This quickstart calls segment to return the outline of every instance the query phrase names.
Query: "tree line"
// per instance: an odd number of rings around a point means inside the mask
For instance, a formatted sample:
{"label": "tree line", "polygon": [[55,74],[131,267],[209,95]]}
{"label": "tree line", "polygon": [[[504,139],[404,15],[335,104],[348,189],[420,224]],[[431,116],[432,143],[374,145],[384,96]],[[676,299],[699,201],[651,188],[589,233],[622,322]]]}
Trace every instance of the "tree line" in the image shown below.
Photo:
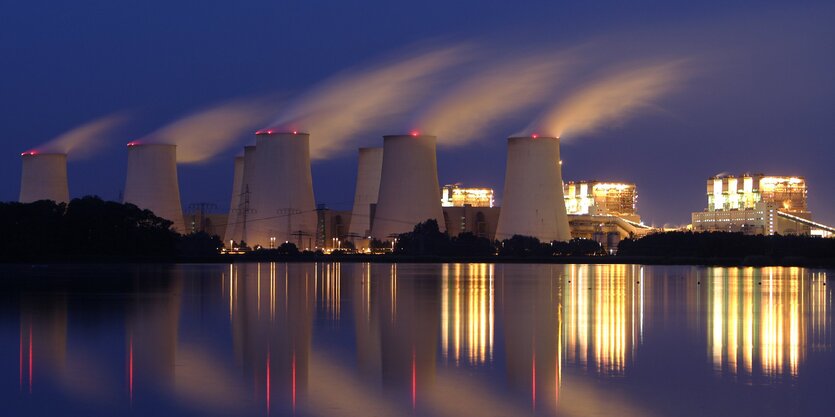
{"label": "tree line", "polygon": [[200,233],[181,235],[171,229],[172,222],[157,216],[149,210],[143,210],[132,204],[106,201],[94,196],[85,196],[66,203],[58,203],[46,200],[29,203],[6,202],[0,204],[0,262],[105,260],[134,259],[172,260],[216,255],[222,244],[219,238]]}

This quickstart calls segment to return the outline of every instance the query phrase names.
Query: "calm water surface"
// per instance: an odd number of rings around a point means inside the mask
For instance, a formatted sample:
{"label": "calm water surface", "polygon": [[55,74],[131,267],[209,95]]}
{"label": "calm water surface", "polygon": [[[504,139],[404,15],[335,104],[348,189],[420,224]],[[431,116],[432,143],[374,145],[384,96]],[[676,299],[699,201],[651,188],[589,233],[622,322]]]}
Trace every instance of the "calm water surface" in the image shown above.
{"label": "calm water surface", "polygon": [[226,265],[0,267],[0,415],[65,415],[396,416],[741,416],[834,415],[835,405],[835,354],[832,347],[833,331],[833,271],[792,268],[723,268],[611,265],[374,264],[259,264]]}

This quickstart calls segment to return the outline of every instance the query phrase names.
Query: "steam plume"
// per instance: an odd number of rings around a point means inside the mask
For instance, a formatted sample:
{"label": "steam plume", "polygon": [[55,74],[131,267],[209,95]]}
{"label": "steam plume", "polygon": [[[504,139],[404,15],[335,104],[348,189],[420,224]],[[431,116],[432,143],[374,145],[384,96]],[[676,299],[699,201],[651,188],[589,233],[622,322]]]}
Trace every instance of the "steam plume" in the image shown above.
{"label": "steam plume", "polygon": [[267,99],[261,98],[253,99],[240,99],[213,106],[186,116],[159,129],[139,141],[142,142],[177,144],[177,156],[178,162],[188,164],[206,162],[220,153],[236,145],[242,137],[251,133],[256,128],[266,122],[273,113],[271,106]]}
{"label": "steam plume", "polygon": [[85,158],[90,156],[102,148],[102,142],[107,136],[129,119],[125,113],[116,113],[89,122],[79,126],[69,131],[38,147],[39,151],[45,152],[66,153],[70,159],[78,159]]}
{"label": "steam plume", "polygon": [[616,70],[579,88],[547,110],[541,118],[526,129],[526,134],[537,133],[558,137],[574,137],[592,132],[607,124],[621,122],[630,117],[636,112],[651,107],[653,101],[674,90],[685,77],[684,60],[674,60]]}
{"label": "steam plume", "polygon": [[441,72],[464,59],[465,48],[459,46],[440,49],[384,63],[372,69],[348,72],[334,77],[293,103],[271,124],[275,129],[307,131],[311,134],[311,157],[324,158],[349,146],[349,139],[379,128],[379,123],[385,120],[389,121],[414,108],[415,104],[439,79]]}
{"label": "steam plume", "polygon": [[559,80],[573,59],[567,56],[560,56],[555,58],[539,57],[530,57],[524,60],[514,60],[514,64],[492,68],[466,81],[443,96],[418,118],[417,127],[438,136],[440,141],[446,144],[461,145],[476,139],[478,134],[483,133],[491,123],[496,122],[512,113],[542,102]]}

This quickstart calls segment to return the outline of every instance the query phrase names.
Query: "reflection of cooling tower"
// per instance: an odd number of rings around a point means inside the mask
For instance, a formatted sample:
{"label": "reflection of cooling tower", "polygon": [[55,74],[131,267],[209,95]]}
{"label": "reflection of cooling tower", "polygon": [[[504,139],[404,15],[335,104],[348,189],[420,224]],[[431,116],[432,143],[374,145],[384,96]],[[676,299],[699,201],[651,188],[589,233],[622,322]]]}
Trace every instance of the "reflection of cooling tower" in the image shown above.
{"label": "reflection of cooling tower", "polygon": [[241,200],[241,192],[243,179],[244,161],[244,156],[234,158],[233,188],[230,203],[230,207],[227,219],[227,223],[224,235],[224,243],[229,243],[230,240],[236,240],[234,234],[236,222]]}
{"label": "reflection of cooling tower", "polygon": [[377,203],[380,186],[383,158],[383,148],[359,148],[358,168],[354,201],[349,230],[349,234],[362,237],[366,237],[370,235],[371,224],[370,220],[371,212],[371,205]]}
{"label": "reflection of cooling tower", "polygon": [[305,133],[275,133],[271,131],[263,131],[256,134],[255,180],[253,190],[255,197],[253,204],[255,211],[247,225],[248,235],[247,243],[251,246],[257,244],[267,248],[277,246],[286,241],[294,242],[302,249],[306,248],[315,237],[317,218],[312,182],[309,147],[309,135]]}
{"label": "reflection of cooling tower", "polygon": [[186,233],[179,191],[176,161],[176,145],[166,144],[146,144],[128,143],[128,159],[127,178],[124,193],[124,202],[134,204],[141,208],[151,210],[158,216],[172,221],[174,229],[181,233]]}
{"label": "reflection of cooling tower", "polygon": [[560,163],[559,139],[551,137],[513,137],[508,139],[508,152],[503,201],[496,231],[496,239],[500,240],[509,238],[515,235],[533,236],[543,242],[571,240],[564,198]]}
{"label": "reflection of cooling tower", "polygon": [[430,219],[436,219],[442,232],[446,230],[440,199],[440,191],[437,173],[436,150],[436,137],[427,135],[393,135],[384,137],[383,163],[378,202],[373,221],[372,236],[382,240],[389,239],[393,235],[412,231],[415,225]]}
{"label": "reflection of cooling tower", "polygon": [[67,173],[67,155],[58,153],[38,153],[33,151],[22,153],[22,168],[21,185],[19,199],[20,203],[28,203],[40,200],[52,200],[58,203],[69,201]]}

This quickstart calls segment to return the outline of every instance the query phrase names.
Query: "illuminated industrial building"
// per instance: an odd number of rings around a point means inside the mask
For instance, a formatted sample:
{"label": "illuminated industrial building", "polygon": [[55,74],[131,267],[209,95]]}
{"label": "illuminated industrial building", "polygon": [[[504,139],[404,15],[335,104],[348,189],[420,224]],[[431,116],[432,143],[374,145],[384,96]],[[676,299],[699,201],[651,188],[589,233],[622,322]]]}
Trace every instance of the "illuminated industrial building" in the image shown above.
{"label": "illuminated industrial building", "polygon": [[637,193],[635,184],[627,183],[614,183],[594,181],[581,181],[575,182],[571,181],[563,185],[567,212],[569,215],[596,214],[607,214],[625,218],[635,222],[640,222],[640,218],[636,213]]}
{"label": "illuminated industrial building", "polygon": [[466,206],[479,207],[494,207],[494,190],[489,188],[464,188],[461,183],[447,184],[441,189],[442,193],[441,202],[443,207],[462,207]]}
{"label": "illuminated industrial building", "polygon": [[699,232],[708,231],[742,232],[748,234],[757,234],[772,235],[833,233],[833,228],[813,222],[812,216],[807,207],[807,187],[804,177],[766,176],[762,174],[746,174],[740,177],[722,175],[713,177],[707,180],[707,188],[708,206],[704,211],[692,213],[692,229]]}
{"label": "illuminated industrial building", "polygon": [[643,236],[655,230],[642,224],[636,209],[637,197],[637,186],[631,183],[591,181],[571,181],[563,185],[566,206],[572,238],[581,238],[594,240],[601,244],[608,253],[615,253],[620,241],[625,238]]}

